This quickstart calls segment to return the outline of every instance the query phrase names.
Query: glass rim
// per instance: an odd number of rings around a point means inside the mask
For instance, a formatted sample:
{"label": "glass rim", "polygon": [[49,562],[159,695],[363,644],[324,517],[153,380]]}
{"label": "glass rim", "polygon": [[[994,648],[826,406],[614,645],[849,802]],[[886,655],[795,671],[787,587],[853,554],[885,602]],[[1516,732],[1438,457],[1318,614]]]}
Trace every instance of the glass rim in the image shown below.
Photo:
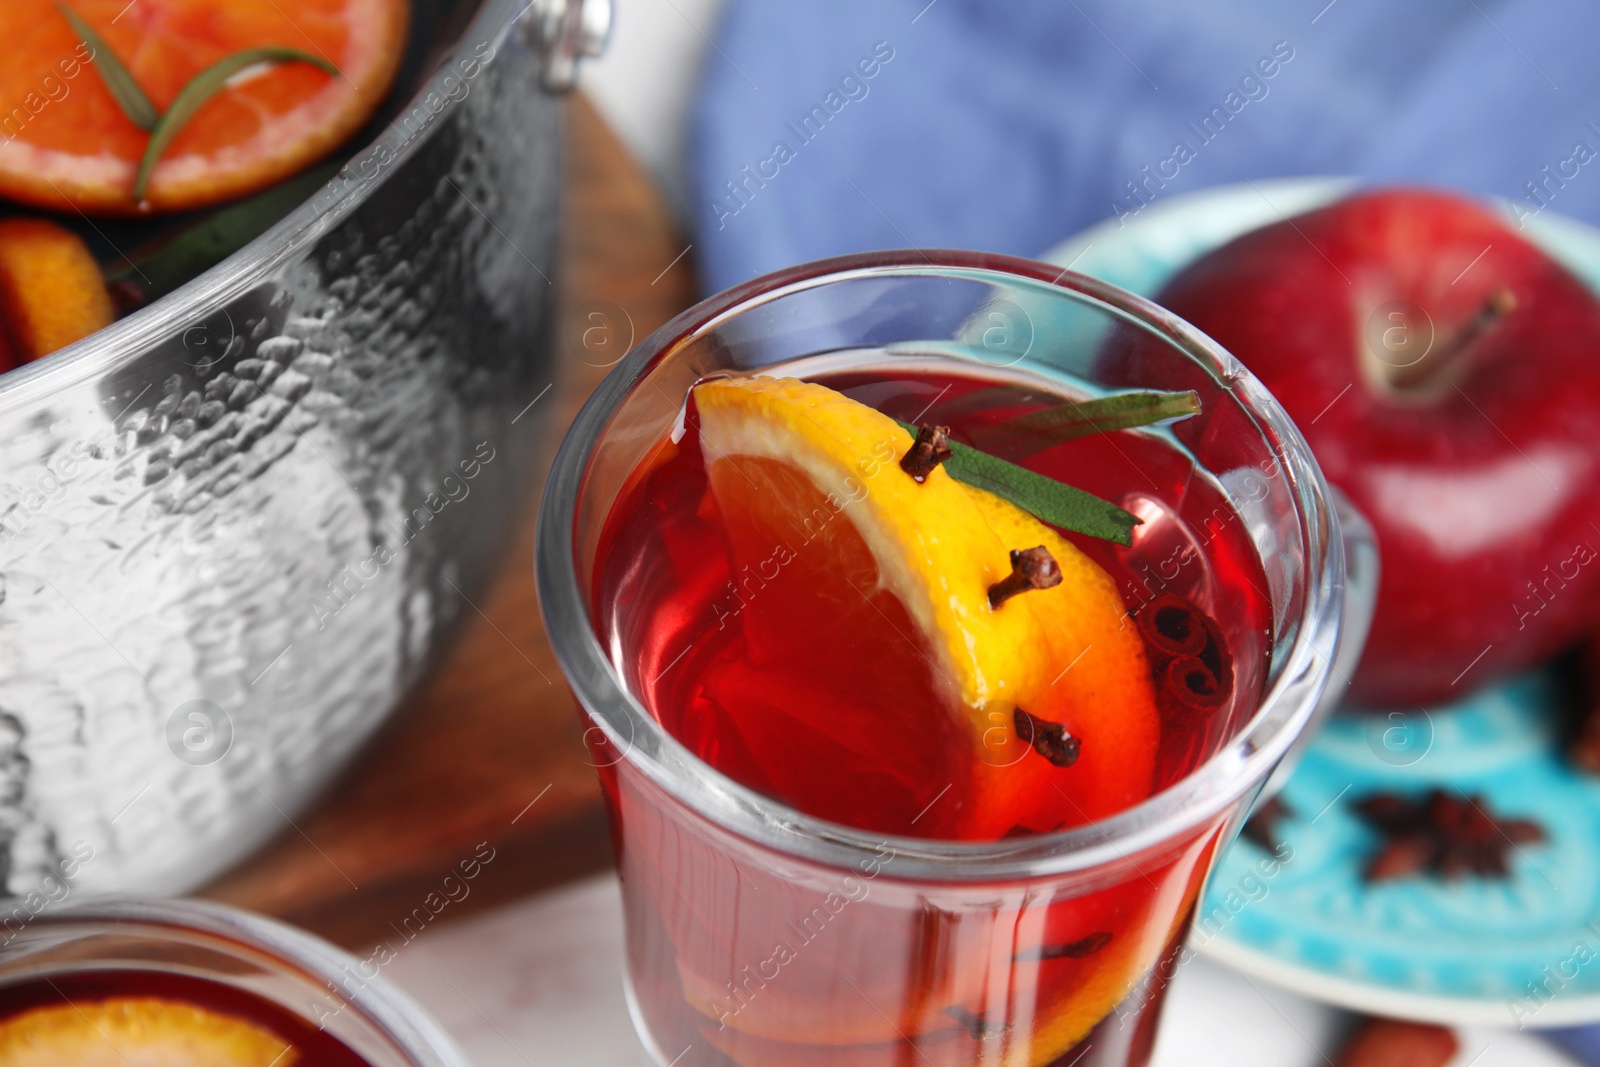
{"label": "glass rim", "polygon": [[[1264,782],[1313,716],[1329,677],[1342,626],[1344,548],[1328,485],[1298,428],[1258,379],[1207,335],[1149,300],[1092,277],[1025,258],[962,250],[909,249],[860,253],[811,262],[758,277],[697,303],[648,336],[612,370],[580,409],[557,452],[540,506],[534,556],[539,598],[549,640],[577,700],[626,760],[695,812],[734,834],[784,854],[842,869],[855,869],[863,861],[883,862],[883,847],[893,849],[893,866],[884,873],[898,880],[949,883],[1052,876],[1088,870],[1134,857],[1203,827]],[[952,273],[1040,283],[1137,323],[1194,358],[1226,387],[1271,436],[1298,512],[1305,566],[1302,611],[1283,626],[1293,637],[1274,661],[1272,676],[1249,721],[1213,756],[1169,787],[1111,817],[1064,830],[987,842],[923,839],[875,833],[816,818],[732,780],[694,755],[658,723],[617,675],[597,635],[577,568],[575,521],[590,458],[634,384],[688,340],[730,316],[790,292],[851,278]]]}
{"label": "glass rim", "polygon": [[[352,991],[341,984],[352,972],[359,973],[359,961],[344,950],[320,938],[268,917],[214,902],[194,900],[162,900],[110,897],[48,909],[28,920],[27,928],[40,930],[102,926],[130,930],[169,931],[203,935],[219,951],[256,962],[269,962],[276,970],[307,979],[356,1011],[414,1067],[470,1067],[452,1039],[406,994],[381,974],[368,978],[362,975],[360,988]],[[91,961],[76,969],[91,970],[98,966]],[[303,1015],[299,1008],[285,1005],[290,1010]]]}

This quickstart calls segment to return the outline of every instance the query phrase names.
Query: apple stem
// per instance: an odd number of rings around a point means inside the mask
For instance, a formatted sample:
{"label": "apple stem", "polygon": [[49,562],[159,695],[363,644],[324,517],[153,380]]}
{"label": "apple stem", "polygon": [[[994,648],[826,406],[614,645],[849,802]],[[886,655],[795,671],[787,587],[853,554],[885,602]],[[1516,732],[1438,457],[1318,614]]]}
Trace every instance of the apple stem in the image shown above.
{"label": "apple stem", "polygon": [[1469,345],[1517,308],[1517,301],[1513,293],[1508,289],[1500,289],[1490,296],[1474,317],[1446,349],[1445,355],[1449,355]]}
{"label": "apple stem", "polygon": [[1462,354],[1518,307],[1517,299],[1509,289],[1502,288],[1492,294],[1468,323],[1430,354],[1432,358],[1424,358],[1409,366],[1388,368],[1387,384],[1396,391],[1424,390],[1429,385],[1446,384],[1460,375]]}

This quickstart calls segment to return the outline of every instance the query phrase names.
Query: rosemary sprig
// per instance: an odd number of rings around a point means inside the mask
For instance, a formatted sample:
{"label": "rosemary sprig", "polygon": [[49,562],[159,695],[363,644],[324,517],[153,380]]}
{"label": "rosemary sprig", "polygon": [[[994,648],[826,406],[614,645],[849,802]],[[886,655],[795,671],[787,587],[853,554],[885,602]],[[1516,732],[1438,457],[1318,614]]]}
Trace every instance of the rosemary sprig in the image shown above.
{"label": "rosemary sprig", "polygon": [[172,141],[202,107],[225,88],[231,78],[245,70],[260,65],[296,62],[310,63],[334,77],[342,75],[338,67],[326,59],[298,49],[279,46],[252,48],[229,55],[197,73],[180,91],[165,113],[160,112],[122,61],[90,25],[62,0],[57,0],[57,8],[83,42],[92,50],[94,64],[104,84],[130,122],[151,135],[136,174],[133,196],[135,203],[143,202],[153,168]]}
{"label": "rosemary sprig", "polygon": [[114,99],[129,120],[140,129],[149,132],[155,127],[161,114],[129,70],[116,54],[88,23],[64,2],[58,2],[56,6],[78,36],[92,50],[94,67]]}
{"label": "rosemary sprig", "polygon": [[[1132,528],[1143,521],[1125,510],[1094,495],[1009,462],[979,449],[951,441],[946,443],[952,454],[942,463],[951,477],[1000,496],[1040,519],[1062,529],[1130,546]],[[1036,451],[1074,438],[1136,427],[1198,414],[1202,405],[1196,392],[1137,391],[1089,400],[1069,401],[1034,411],[974,433],[975,440],[986,446],[999,445]],[[1013,393],[999,388],[966,395],[953,403],[956,408],[982,395],[992,402],[1002,402]],[[915,436],[919,427],[895,420]]]}
{"label": "rosemary sprig", "polygon": [[[991,425],[973,428],[969,433],[976,446],[1024,456],[1079,437],[1137,427],[1191,416],[1202,410],[1198,393],[1145,390],[1075,401],[1069,400]],[[1004,387],[970,393],[941,408],[942,417],[1017,403],[1019,398],[1014,388]]]}
{"label": "rosemary sprig", "polygon": [[321,57],[293,48],[270,46],[245,50],[226,57],[197,73],[180,91],[168,109],[155,124],[138,170],[133,193],[135,202],[142,202],[154,166],[170,143],[200,108],[225,87],[229,79],[244,70],[258,65],[291,62],[309,63],[336,77],[340,75],[338,67]]}
{"label": "rosemary sprig", "polygon": [[[1000,496],[1040,519],[1062,529],[1130,547],[1132,528],[1143,521],[1118,506],[1077,488],[1054,480],[965,445],[949,441],[952,456],[942,465],[953,478]],[[898,424],[914,435],[918,429],[914,425],[896,420]]]}
{"label": "rosemary sprig", "polygon": [[1094,434],[1147,425],[1157,422],[1186,417],[1200,413],[1201,405],[1197,392],[1138,391],[1081,401],[1069,401],[1016,417],[1005,424],[1008,428],[1032,434],[1048,435],[1054,443]]}

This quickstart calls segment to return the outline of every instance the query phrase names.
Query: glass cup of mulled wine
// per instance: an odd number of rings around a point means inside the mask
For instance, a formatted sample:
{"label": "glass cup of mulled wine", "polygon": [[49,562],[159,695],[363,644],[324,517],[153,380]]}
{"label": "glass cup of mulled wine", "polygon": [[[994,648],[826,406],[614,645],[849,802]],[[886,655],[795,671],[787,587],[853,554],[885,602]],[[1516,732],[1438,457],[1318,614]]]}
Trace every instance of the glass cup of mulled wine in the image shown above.
{"label": "glass cup of mulled wine", "polygon": [[177,1067],[469,1067],[465,1058],[423,1010],[384,979],[370,961],[361,961],[319,939],[259,915],[200,901],[111,900],[43,910],[22,920],[7,922],[0,938],[0,1063],[20,1067],[39,1065],[150,1064]]}
{"label": "glass cup of mulled wine", "polygon": [[[548,632],[590,726],[587,736],[608,803],[625,903],[628,997],[640,1036],[659,1064],[684,1067],[947,1064],[1130,1066],[1148,1062],[1162,999],[1208,873],[1269,776],[1324,707],[1345,614],[1345,547],[1327,487],[1299,432],[1260,383],[1205,336],[1151,303],[1088,277],[1008,256],[932,251],[864,254],[786,269],[706,300],[647,338],[599,387],[567,434],[544,497],[536,564]],[[1082,534],[980,490],[974,451],[1096,498],[1130,520],[1124,539]],[[1013,653],[1065,695],[1054,705],[990,695],[951,717],[952,671],[977,677]],[[992,535],[1012,551],[966,631],[940,599],[963,552]],[[1128,426],[1070,417],[1112,397],[1194,395],[1188,417]],[[996,636],[1019,609],[1044,620],[1019,651]],[[1092,615],[1104,628],[1075,654],[1057,633]],[[1039,581],[1026,567],[1036,539],[1063,571]],[[948,455],[951,483],[919,487]],[[884,437],[851,457],[857,426]],[[960,666],[961,648],[983,646],[986,662]]]}

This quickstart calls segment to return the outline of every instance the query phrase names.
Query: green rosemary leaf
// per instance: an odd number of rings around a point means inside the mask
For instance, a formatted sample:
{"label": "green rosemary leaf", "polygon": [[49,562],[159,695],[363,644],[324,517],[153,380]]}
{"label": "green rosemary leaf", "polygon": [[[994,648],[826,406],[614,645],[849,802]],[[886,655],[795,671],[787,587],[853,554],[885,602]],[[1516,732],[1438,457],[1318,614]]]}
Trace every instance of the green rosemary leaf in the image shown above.
{"label": "green rosemary leaf", "polygon": [[1126,547],[1132,545],[1131,529],[1143,522],[1138,517],[1111,503],[1084,491],[963,445],[952,443],[952,457],[944,464],[952,477],[1000,496],[1045,522],[1065,530],[1113,542]]}
{"label": "green rosemary leaf", "polygon": [[[1127,546],[1131,545],[1131,529],[1143,521],[1121,508],[1086,492],[962,444],[950,441],[952,455],[944,464],[944,469],[957,480],[1000,496],[1043,521],[1062,529]],[[915,436],[917,426],[896,420],[904,428]]]}
{"label": "green rosemary leaf", "polygon": [[1075,402],[1070,401],[1023,415],[1008,421],[1005,426],[1025,432],[1049,435],[1054,443],[1088,435],[1110,432],[1198,414],[1202,408],[1197,392],[1139,391]]}
{"label": "green rosemary leaf", "polygon": [[65,3],[57,2],[57,8],[83,42],[93,51],[93,64],[102,81],[128,119],[141,130],[150,131],[158,124],[160,113],[122,61],[90,25]]}
{"label": "green rosemary leaf", "polygon": [[337,67],[321,57],[293,48],[272,46],[245,50],[223,58],[195,75],[180,91],[165,114],[156,122],[137,174],[134,190],[134,201],[142,202],[154,166],[173,139],[201,108],[223,89],[230,78],[244,70],[257,65],[304,61],[336,77],[341,75]]}
{"label": "green rosemary leaf", "polygon": [[163,231],[150,241],[126,251],[126,260],[107,272],[107,282],[134,282],[147,302],[167,294],[246,245],[307,200],[342,167],[341,159],[320,164],[240,201],[209,210],[173,231]]}
{"label": "green rosemary leaf", "polygon": [[[1064,402],[971,430],[971,438],[977,447],[1012,456],[1026,456],[1066,441],[1086,436],[1147,425],[1197,414],[1202,408],[1196,392],[1137,391],[1100,398]],[[999,390],[983,390],[960,400],[992,393],[985,405],[1016,403],[1016,393]],[[940,418],[955,414],[954,408],[940,408]],[[975,402],[971,410],[982,410]]]}

